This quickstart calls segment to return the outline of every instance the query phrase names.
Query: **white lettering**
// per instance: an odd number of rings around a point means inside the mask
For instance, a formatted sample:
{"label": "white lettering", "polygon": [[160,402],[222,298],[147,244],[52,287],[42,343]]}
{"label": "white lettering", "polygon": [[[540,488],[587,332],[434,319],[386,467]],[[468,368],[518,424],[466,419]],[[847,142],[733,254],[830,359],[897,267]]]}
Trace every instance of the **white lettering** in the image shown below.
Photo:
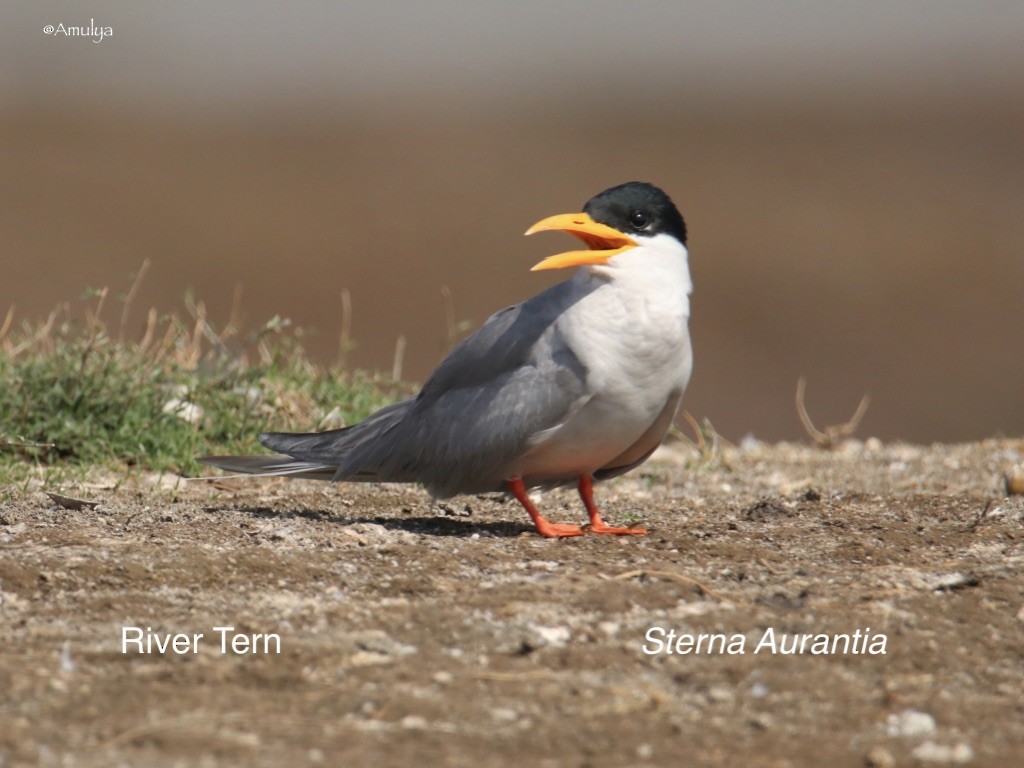
{"label": "white lettering", "polygon": [[138,627],[127,627],[122,627],[121,653],[128,653],[132,644],[136,647],[131,651],[141,654],[164,653],[171,652],[180,655],[191,653],[198,653],[200,640],[204,637],[202,633],[197,633],[190,635],[182,633],[163,633],[155,632],[148,626],[144,630]]}
{"label": "white lettering", "polygon": [[281,654],[281,637],[275,633],[257,633],[250,635],[240,633],[234,634],[234,627],[228,627],[214,627],[213,631],[220,634],[220,653],[225,654],[230,651],[235,654],[273,654]]}
{"label": "white lettering", "polygon": [[[122,627],[122,654],[128,653],[128,643],[136,643],[138,653],[144,653],[142,644],[143,632],[141,628],[137,627]],[[129,632],[134,633],[136,635],[133,639],[128,637]]]}
{"label": "white lettering", "polygon": [[[647,631],[645,638],[646,641],[642,648],[643,653],[650,655],[654,655],[662,652],[664,648],[665,644],[663,640],[658,638],[659,635],[664,638],[665,631],[662,627],[654,626]],[[647,643],[657,643],[656,647],[649,648]]]}

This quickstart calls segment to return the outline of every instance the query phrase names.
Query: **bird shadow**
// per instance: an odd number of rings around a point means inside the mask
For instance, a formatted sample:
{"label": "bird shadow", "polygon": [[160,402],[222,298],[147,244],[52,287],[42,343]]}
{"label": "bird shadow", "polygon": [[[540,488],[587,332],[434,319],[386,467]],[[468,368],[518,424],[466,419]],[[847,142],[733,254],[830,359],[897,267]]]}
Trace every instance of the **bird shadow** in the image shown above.
{"label": "bird shadow", "polygon": [[533,530],[529,525],[508,521],[479,522],[467,519],[442,516],[404,516],[400,518],[381,516],[343,516],[311,508],[280,509],[259,505],[243,505],[205,506],[204,511],[209,514],[226,513],[242,513],[259,519],[302,519],[346,527],[362,523],[379,525],[386,529],[424,535],[454,538],[468,538],[474,535],[503,538],[513,538]]}

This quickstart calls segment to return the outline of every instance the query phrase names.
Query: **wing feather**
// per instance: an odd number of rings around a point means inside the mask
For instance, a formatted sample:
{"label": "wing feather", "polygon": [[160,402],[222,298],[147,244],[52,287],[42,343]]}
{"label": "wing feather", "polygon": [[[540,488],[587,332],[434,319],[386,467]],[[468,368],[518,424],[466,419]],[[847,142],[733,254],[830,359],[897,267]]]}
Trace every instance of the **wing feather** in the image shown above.
{"label": "wing feather", "polygon": [[558,329],[558,318],[579,295],[568,283],[562,283],[530,300],[498,312],[447,356],[393,429],[347,453],[339,464],[338,478],[372,472],[382,481],[418,481],[438,496],[500,489],[518,457],[524,453],[532,436],[561,422],[586,396],[586,370]]}

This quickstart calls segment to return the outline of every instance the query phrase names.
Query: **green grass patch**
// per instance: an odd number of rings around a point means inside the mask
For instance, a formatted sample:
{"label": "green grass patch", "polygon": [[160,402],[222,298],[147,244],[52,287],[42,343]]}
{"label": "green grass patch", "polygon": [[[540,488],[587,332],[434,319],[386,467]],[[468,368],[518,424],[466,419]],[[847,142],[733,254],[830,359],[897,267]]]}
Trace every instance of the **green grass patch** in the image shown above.
{"label": "green grass patch", "polygon": [[68,304],[56,309],[44,323],[13,325],[13,309],[0,324],[0,482],[11,483],[33,476],[57,476],[98,465],[121,471],[143,470],[193,475],[202,472],[194,457],[207,454],[264,452],[255,435],[266,429],[298,431],[327,429],[353,423],[380,407],[410,393],[410,387],[370,373],[317,365],[308,358],[301,345],[302,332],[278,317],[246,333],[234,321],[216,331],[207,320],[204,308],[186,299],[185,314],[162,316],[151,310],[140,338],[125,340],[123,332],[131,295],[126,299],[119,328],[111,328],[102,318],[107,290],[90,294],[86,310],[75,313]]}

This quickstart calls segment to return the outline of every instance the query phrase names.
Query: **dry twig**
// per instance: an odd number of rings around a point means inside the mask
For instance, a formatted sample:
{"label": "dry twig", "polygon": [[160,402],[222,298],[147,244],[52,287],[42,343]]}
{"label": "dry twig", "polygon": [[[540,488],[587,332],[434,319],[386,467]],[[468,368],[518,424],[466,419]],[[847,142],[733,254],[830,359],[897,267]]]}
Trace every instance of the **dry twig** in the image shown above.
{"label": "dry twig", "polygon": [[817,445],[826,449],[833,449],[845,439],[853,435],[866,412],[870,401],[869,395],[865,394],[852,417],[846,422],[840,425],[826,426],[823,431],[816,428],[810,418],[805,405],[805,380],[802,376],[798,381],[796,393],[796,407],[799,418],[806,432]]}

